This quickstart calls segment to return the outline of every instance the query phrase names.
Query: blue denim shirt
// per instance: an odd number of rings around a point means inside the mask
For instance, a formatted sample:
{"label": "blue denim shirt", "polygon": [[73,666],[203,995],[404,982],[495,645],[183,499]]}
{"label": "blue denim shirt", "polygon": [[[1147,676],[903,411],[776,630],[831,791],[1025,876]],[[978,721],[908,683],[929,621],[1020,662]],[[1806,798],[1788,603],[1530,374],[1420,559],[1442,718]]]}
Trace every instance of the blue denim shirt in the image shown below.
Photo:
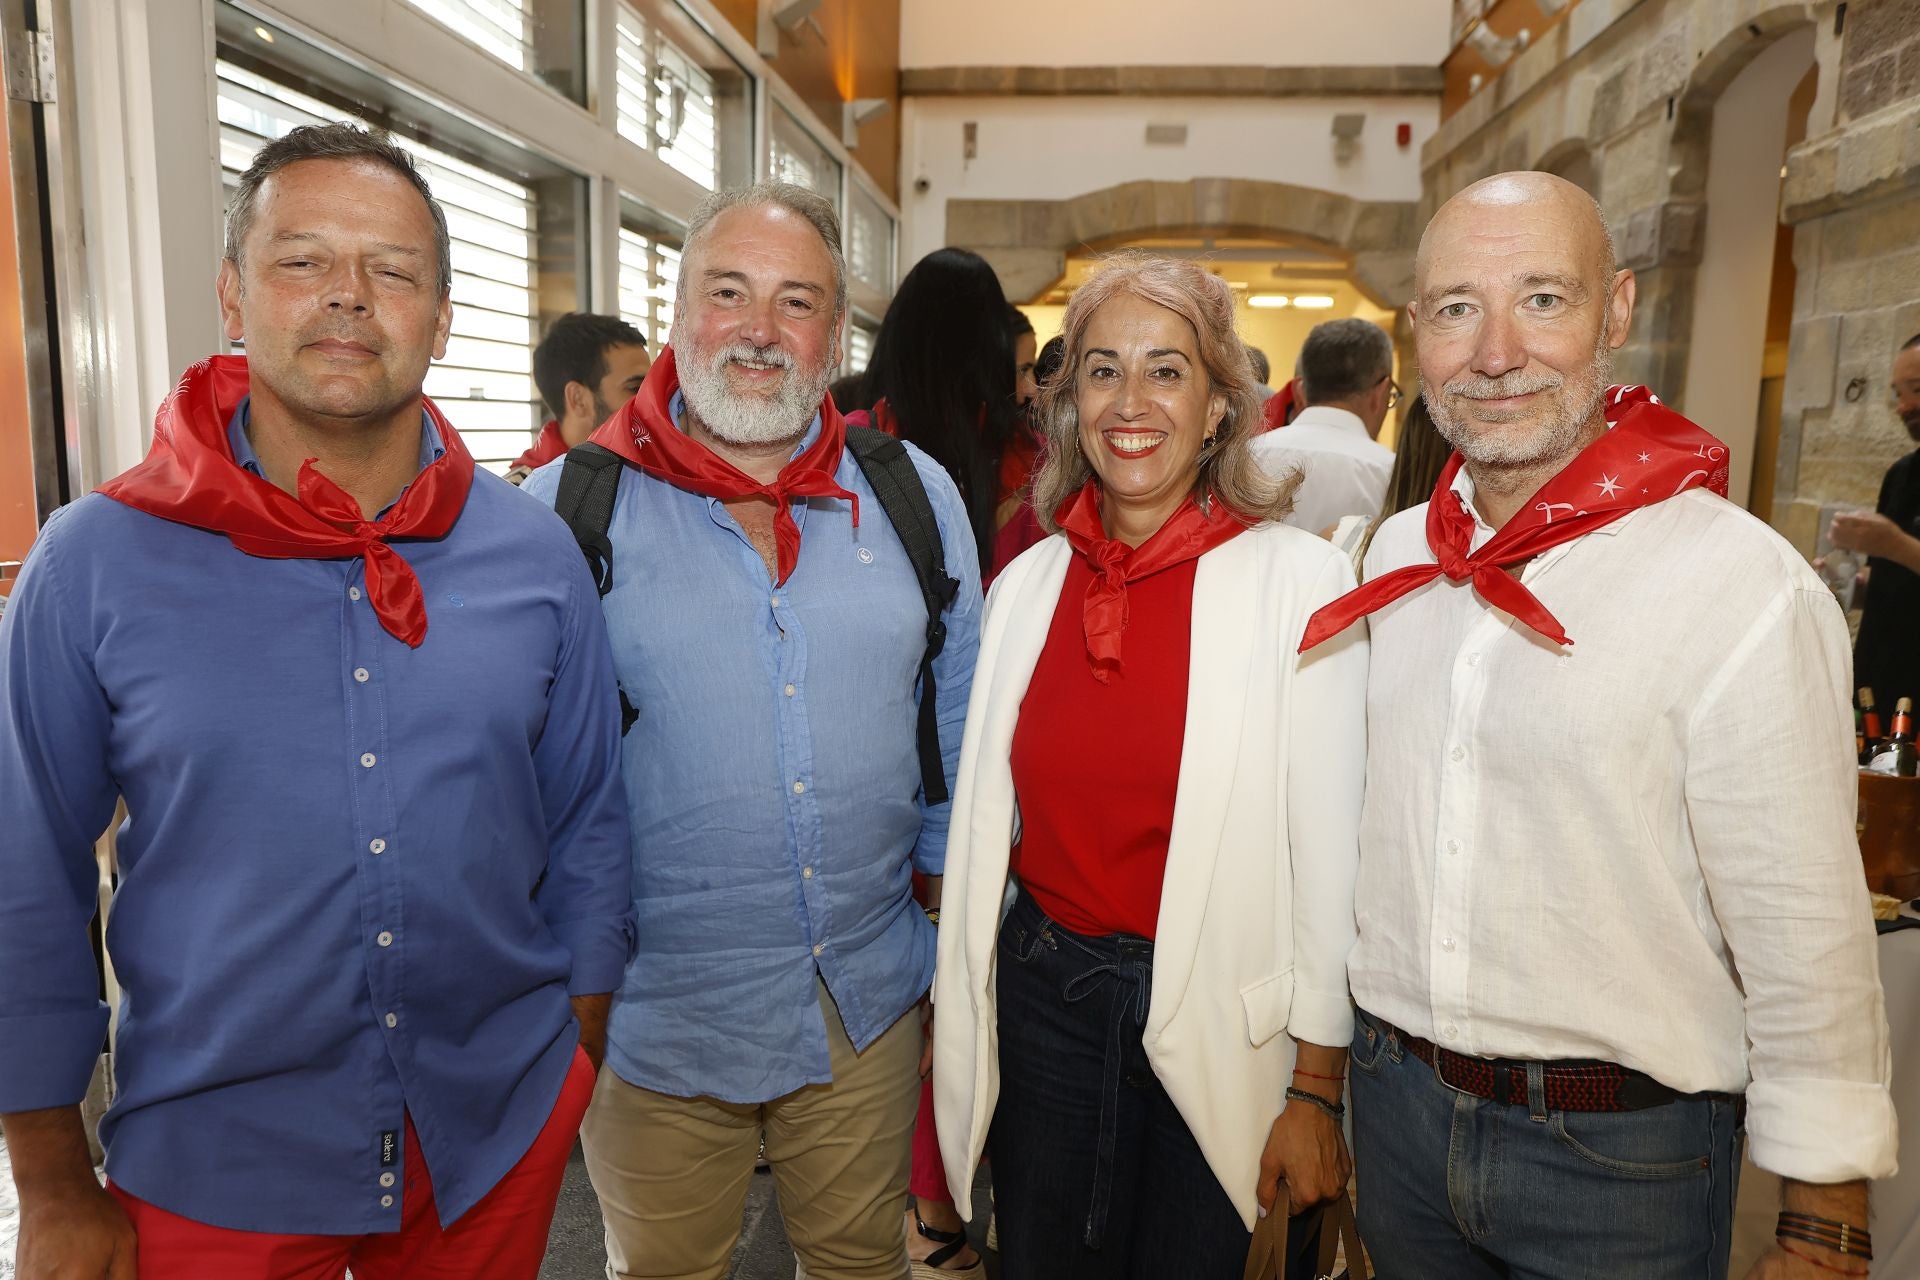
{"label": "blue denim shirt", "polygon": [[[102,1128],[111,1179],[133,1194],[190,1219],[240,1230],[351,1235],[399,1228],[403,1117],[412,1114],[444,1223],[461,1216],[519,1160],[545,1123],[569,1068],[577,1035],[567,996],[615,990],[632,949],[630,863],[612,668],[593,586],[566,528],[495,476],[478,472],[459,523],[444,538],[393,543],[422,581],[430,631],[417,651],[387,634],[372,612],[359,559],[283,560],[246,556],[221,535],[156,518],[96,494],[55,513],[36,542],[0,627],[0,1112],[72,1105],[83,1095],[108,1022],[86,927],[96,908],[93,845],[123,794],[129,808],[108,942],[124,992],[116,1062],[119,1095]],[[440,443],[423,430],[423,460]]]}
{"label": "blue denim shirt", "polygon": [[[927,615],[911,563],[850,451],[835,472],[838,483],[860,497],[858,529],[845,499],[795,501],[803,536],[795,571],[776,589],[762,559],[722,504],[629,468],[623,471],[612,521],[613,587],[603,602],[620,682],[640,715],[624,743],[623,768],[632,815],[638,949],[612,1010],[607,1061],[624,1080],[660,1092],[754,1104],[830,1078],[828,1042],[814,983],[823,977],[856,1048],[872,1043],[928,990],[934,965],[934,931],[911,897],[911,871],[943,872],[949,806],[923,803],[914,729]],[[949,784],[955,776],[978,639],[981,589],[969,523],[953,482],[933,460],[909,446],[941,527],[947,571],[962,580],[935,672],[941,741]],[[551,504],[563,463],[534,472],[523,490]],[[818,418],[799,448],[817,439]]]}

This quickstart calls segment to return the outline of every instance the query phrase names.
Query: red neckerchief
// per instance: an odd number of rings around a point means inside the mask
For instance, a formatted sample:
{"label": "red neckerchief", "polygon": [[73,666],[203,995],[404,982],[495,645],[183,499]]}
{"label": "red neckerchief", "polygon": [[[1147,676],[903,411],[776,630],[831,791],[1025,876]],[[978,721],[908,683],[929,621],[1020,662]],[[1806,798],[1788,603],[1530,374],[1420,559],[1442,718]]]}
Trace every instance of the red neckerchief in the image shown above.
{"label": "red neckerchief", "polygon": [[526,468],[532,470],[564,456],[568,450],[568,446],[559,428],[557,420],[549,420],[544,426],[531,447],[513,461],[510,469]]}
{"label": "red neckerchief", "polygon": [[1717,438],[1662,404],[1646,387],[1614,386],[1605,395],[1609,429],[1556,475],[1478,553],[1469,553],[1476,522],[1450,488],[1464,461],[1456,451],[1441,473],[1427,511],[1427,539],[1438,563],[1407,566],[1375,578],[1314,614],[1299,645],[1301,653],[1343,631],[1349,624],[1444,574],[1451,581],[1471,580],[1480,597],[1558,645],[1574,643],[1543,604],[1507,568],[1608,524],[1641,507],[1653,505],[1703,484],[1722,497],[1728,495],[1729,451]]}
{"label": "red neckerchief", "polygon": [[1298,399],[1299,378],[1290,380],[1272,396],[1268,398],[1262,410],[1263,420],[1262,432],[1274,430],[1288,425]]}
{"label": "red neckerchief", "polygon": [[844,422],[828,396],[820,405],[822,425],[817,441],[787,463],[773,482],[762,485],[686,434],[672,422],[670,402],[679,385],[673,350],[668,346],[661,351],[637,394],[593,433],[589,440],[618,454],[632,465],[681,489],[726,502],[758,496],[774,503],[778,567],[776,585],[784,584],[797,562],[801,535],[791,509],[791,498],[842,497],[852,504],[854,526],[859,526],[859,498],[834,480],[844,446]]}
{"label": "red neckerchief", "polygon": [[1249,526],[1222,508],[1209,518],[1190,496],[1146,542],[1135,548],[1107,536],[1100,514],[1097,483],[1090,479],[1081,491],[1061,505],[1054,519],[1075,552],[1086,558],[1095,575],[1087,589],[1083,606],[1083,624],[1088,660],[1094,677],[1103,683],[1122,670],[1121,641],[1128,622],[1128,584],[1197,557],[1238,535]]}
{"label": "red neckerchief", "polygon": [[103,495],[159,518],[223,534],[242,552],[261,558],[304,559],[364,558],[367,595],[383,628],[413,648],[423,643],[428,624],[423,592],[412,566],[387,544],[394,539],[437,539],[446,535],[458,521],[471,488],[475,465],[456,431],[429,399],[421,399],[441,438],[445,453],[421,470],[380,522],[365,521],[357,503],[306,458],[297,475],[297,499],[235,463],[227,434],[233,415],[251,387],[246,358],[217,355],[190,367],[156,414],[152,446],[144,460],[97,490]]}

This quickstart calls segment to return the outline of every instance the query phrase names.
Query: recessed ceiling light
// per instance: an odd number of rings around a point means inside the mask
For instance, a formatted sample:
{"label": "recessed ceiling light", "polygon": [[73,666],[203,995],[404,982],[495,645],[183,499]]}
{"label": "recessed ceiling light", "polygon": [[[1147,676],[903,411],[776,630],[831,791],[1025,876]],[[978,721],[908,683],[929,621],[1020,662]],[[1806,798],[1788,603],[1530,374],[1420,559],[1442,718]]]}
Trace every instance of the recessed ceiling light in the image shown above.
{"label": "recessed ceiling light", "polygon": [[275,37],[272,32],[261,26],[254,27],[254,34],[261,40],[270,44],[275,42]]}
{"label": "recessed ceiling light", "polygon": [[1298,295],[1293,298],[1292,303],[1296,308],[1314,310],[1331,309],[1335,302],[1334,298],[1328,295]]}
{"label": "recessed ceiling light", "polygon": [[1294,304],[1294,300],[1283,294],[1262,293],[1250,295],[1247,300],[1249,306],[1262,309],[1274,309],[1285,308]]}

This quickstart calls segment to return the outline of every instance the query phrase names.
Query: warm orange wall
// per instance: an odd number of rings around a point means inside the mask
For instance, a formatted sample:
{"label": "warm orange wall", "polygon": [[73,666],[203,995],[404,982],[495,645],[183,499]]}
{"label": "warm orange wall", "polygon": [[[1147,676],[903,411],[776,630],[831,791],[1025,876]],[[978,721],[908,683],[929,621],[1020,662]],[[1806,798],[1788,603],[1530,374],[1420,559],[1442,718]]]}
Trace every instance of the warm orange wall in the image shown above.
{"label": "warm orange wall", "polygon": [[[1471,75],[1481,73],[1489,85],[1503,68],[1491,66],[1468,45],[1461,44],[1442,63],[1445,80],[1441,111],[1441,120],[1447,119],[1471,97]],[[1531,41],[1537,43],[1544,33],[1564,21],[1567,15],[1565,10],[1551,17],[1546,16],[1532,0],[1499,0],[1484,17],[1486,24],[1499,35],[1511,36],[1523,28],[1529,29]]]}
{"label": "warm orange wall", "polygon": [[[27,372],[24,354],[23,302],[18,288],[19,274],[6,130],[0,128],[0,281],[12,282],[12,287],[0,288],[0,561],[23,560],[38,531],[29,424]],[[0,594],[8,593],[9,584],[0,584]]]}
{"label": "warm orange wall", "polygon": [[[833,136],[838,137],[844,101],[863,97],[888,99],[892,108],[860,129],[860,144],[853,153],[857,163],[886,195],[898,201],[900,0],[826,0],[813,16],[825,37],[824,41],[806,26],[793,35],[782,34],[780,53],[771,61],[776,72],[799,94]],[[758,0],[714,0],[723,15],[749,41],[756,39]]]}

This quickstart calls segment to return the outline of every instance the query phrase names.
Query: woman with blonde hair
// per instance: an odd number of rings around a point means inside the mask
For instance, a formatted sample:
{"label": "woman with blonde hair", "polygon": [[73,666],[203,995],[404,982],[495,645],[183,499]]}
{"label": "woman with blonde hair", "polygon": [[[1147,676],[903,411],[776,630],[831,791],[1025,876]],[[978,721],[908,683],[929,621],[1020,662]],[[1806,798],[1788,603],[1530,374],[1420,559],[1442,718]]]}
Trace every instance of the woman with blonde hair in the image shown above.
{"label": "woman with blonde hair", "polygon": [[1297,480],[1271,480],[1247,452],[1261,417],[1226,283],[1190,263],[1129,254],[1112,261],[1073,296],[1064,320],[1065,362],[1037,401],[1048,457],[1035,482],[1035,506],[1051,535],[1005,569],[989,598],[950,830],[935,999],[935,1096],[940,1142],[961,1213],[981,1151],[991,1151],[1004,1280],[1208,1280],[1240,1277],[1255,1220],[1273,1210],[1299,1214],[1343,1192],[1350,1166],[1338,1124],[1351,1013],[1346,981],[1364,746],[1365,637],[1300,660],[1295,653],[1308,616],[1354,586],[1350,566],[1327,542],[1281,524]]}

